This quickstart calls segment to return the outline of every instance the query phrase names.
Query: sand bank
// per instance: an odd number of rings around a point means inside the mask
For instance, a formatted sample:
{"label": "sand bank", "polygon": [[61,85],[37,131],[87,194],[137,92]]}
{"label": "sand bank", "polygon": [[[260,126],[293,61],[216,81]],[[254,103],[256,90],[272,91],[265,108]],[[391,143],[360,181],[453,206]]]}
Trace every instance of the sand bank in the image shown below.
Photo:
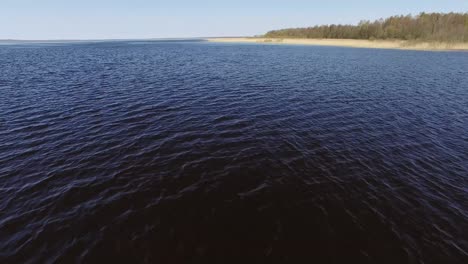
{"label": "sand bank", "polygon": [[391,49],[418,50],[433,50],[448,51],[461,50],[468,51],[468,43],[455,43],[433,42],[423,42],[396,40],[364,40],[342,39],[281,39],[259,38],[210,38],[206,40],[211,42],[232,43],[264,43],[279,44],[302,45],[331,46],[351,47],[358,48],[368,48]]}

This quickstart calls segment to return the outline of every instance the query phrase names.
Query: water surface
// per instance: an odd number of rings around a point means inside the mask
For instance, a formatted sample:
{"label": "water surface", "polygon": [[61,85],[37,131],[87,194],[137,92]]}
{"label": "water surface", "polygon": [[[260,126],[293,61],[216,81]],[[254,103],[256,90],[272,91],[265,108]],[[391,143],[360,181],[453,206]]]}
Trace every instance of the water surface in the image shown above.
{"label": "water surface", "polygon": [[121,42],[3,45],[0,51],[0,263],[120,262],[173,263],[236,259],[287,262],[303,260],[331,263],[468,263],[468,52],[427,52],[303,46],[220,44],[191,41],[139,42]]}

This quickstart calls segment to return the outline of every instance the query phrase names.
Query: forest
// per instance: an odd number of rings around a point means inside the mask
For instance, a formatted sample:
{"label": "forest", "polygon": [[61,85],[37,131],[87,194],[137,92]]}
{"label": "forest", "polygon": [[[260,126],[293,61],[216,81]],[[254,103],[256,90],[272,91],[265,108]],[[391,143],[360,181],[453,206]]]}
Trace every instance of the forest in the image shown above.
{"label": "forest", "polygon": [[393,16],[385,19],[381,19],[374,21],[362,21],[357,25],[324,25],[305,28],[294,28],[270,31],[263,37],[272,38],[320,38],[343,39],[389,39],[412,40],[455,42],[468,42],[468,13],[420,13],[419,15]]}

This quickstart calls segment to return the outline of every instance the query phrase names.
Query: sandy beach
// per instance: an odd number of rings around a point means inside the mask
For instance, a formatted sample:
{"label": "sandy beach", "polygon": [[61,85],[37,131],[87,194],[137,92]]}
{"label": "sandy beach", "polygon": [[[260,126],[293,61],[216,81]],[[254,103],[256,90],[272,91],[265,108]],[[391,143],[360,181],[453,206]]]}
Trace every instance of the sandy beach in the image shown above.
{"label": "sandy beach", "polygon": [[248,38],[210,38],[205,40],[212,42],[227,43],[254,43],[277,44],[300,45],[331,46],[351,47],[358,48],[367,48],[390,49],[419,50],[446,51],[455,51],[459,50],[468,51],[468,43],[453,43],[431,42],[421,42],[397,40],[365,40],[343,39],[286,39],[264,38]]}

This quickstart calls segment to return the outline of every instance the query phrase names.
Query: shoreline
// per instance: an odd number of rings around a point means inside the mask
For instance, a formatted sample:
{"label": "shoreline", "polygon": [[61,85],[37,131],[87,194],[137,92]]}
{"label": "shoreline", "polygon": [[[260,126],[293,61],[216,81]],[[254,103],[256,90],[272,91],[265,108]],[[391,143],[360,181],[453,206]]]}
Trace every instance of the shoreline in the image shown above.
{"label": "shoreline", "polygon": [[240,37],[238,38],[207,38],[206,41],[220,43],[245,43],[268,44],[297,45],[326,46],[362,48],[385,49],[411,50],[432,51],[468,51],[468,43],[458,43],[436,42],[413,41],[395,40],[368,40],[346,39],[312,39],[270,38],[256,38]]}

